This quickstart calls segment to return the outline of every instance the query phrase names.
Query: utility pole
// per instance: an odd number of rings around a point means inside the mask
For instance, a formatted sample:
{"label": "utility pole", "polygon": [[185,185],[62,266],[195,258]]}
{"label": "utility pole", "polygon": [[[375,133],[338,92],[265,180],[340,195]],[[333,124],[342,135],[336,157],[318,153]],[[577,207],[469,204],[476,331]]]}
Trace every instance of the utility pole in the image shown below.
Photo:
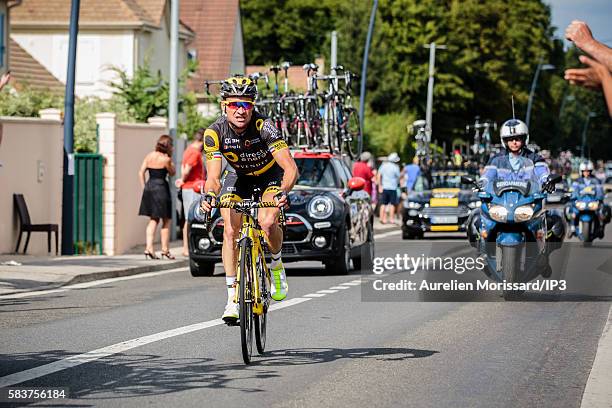
{"label": "utility pole", "polygon": [[74,97],[77,43],[80,0],[72,0],[71,7],[69,35],[68,66],[67,72],[65,93],[64,120],[64,140],[63,173],[62,212],[62,236],[61,255],[74,255],[73,234],[73,224],[74,204],[73,200],[74,186],[74,163],[73,148],[74,114]]}
{"label": "utility pole", "polygon": [[[169,105],[168,109],[169,123],[169,134],[175,147],[177,146],[177,128],[178,106],[178,38],[179,16],[179,0],[171,0],[170,51]],[[170,235],[171,239],[175,239],[177,222],[176,211],[176,192],[174,183],[170,183],[172,202],[171,208],[172,212],[171,233]],[[175,168],[180,172],[180,164],[176,149],[174,149],[172,159],[175,164]]]}
{"label": "utility pole", "polygon": [[426,116],[426,120],[428,128],[429,128],[428,143],[430,142],[431,134],[433,128],[432,123],[432,117],[433,95],[434,84],[435,64],[436,49],[446,49],[446,45],[438,45],[434,42],[424,46],[425,48],[429,48],[430,52],[429,61],[429,69],[428,92],[427,97]]}
{"label": "utility pole", "polygon": [[362,62],[362,69],[360,89],[360,105],[359,109],[360,129],[361,136],[358,142],[358,154],[360,155],[363,150],[363,135],[364,123],[365,101],[366,88],[367,70],[369,52],[375,20],[376,13],[378,4],[378,0],[374,0],[372,7],[369,24]]}
{"label": "utility pole", "polygon": [[332,67],[331,72],[331,73],[335,75],[336,71],[333,67],[337,66],[337,33],[335,30],[331,32],[331,56],[330,67]]}

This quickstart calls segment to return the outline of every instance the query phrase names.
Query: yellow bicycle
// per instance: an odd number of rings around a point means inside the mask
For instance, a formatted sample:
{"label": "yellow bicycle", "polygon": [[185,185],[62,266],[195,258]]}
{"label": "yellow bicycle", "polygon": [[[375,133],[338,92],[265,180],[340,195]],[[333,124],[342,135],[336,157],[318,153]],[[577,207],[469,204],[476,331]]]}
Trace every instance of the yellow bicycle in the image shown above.
{"label": "yellow bicycle", "polygon": [[[234,302],[239,303],[239,320],[243,361],[247,364],[251,362],[253,333],[255,333],[256,346],[259,354],[263,354],[266,342],[267,314],[271,297],[269,288],[271,282],[269,269],[265,259],[264,244],[265,240],[263,232],[257,221],[257,215],[258,209],[263,208],[277,207],[276,202],[261,202],[257,200],[248,199],[241,201],[223,201],[212,204],[213,208],[229,208],[242,213],[242,224],[238,241],[239,255],[237,267],[236,292]],[[285,224],[284,211],[281,207],[279,218],[283,228]]]}

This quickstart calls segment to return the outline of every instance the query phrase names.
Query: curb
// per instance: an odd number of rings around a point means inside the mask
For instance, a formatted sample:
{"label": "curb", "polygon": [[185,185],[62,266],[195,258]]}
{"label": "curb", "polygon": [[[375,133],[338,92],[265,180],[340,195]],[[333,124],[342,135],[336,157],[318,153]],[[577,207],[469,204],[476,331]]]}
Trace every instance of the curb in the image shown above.
{"label": "curb", "polygon": [[134,275],[151,272],[155,272],[185,267],[189,265],[188,259],[162,263],[154,265],[131,267],[116,270],[95,272],[87,274],[76,275],[69,281],[58,283],[52,283],[45,285],[17,291],[3,293],[0,295],[0,299],[5,296],[9,296],[24,293],[55,289],[69,285],[119,277],[129,276]]}

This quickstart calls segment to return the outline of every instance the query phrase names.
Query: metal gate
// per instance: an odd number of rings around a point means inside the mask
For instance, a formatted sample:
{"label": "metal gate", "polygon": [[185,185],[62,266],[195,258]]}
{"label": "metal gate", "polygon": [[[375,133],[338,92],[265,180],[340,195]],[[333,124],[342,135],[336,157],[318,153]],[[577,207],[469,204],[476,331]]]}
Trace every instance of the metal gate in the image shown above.
{"label": "metal gate", "polygon": [[102,218],[103,192],[103,156],[99,154],[83,153],[76,153],[74,157],[75,170],[74,189],[74,228],[73,230],[74,254],[102,254],[102,230],[103,222]]}

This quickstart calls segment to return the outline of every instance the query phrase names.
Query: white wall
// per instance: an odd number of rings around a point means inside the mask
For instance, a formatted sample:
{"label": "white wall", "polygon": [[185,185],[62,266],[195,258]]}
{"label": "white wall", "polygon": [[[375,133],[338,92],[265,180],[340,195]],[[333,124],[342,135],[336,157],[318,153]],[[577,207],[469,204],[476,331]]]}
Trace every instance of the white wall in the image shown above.
{"label": "white wall", "polygon": [[[170,41],[170,33],[166,18],[162,18],[161,29],[144,32],[139,33],[137,38],[138,46],[138,51],[137,58],[138,64],[143,64],[146,56],[148,57],[151,70],[154,73],[161,71],[163,78],[169,79]],[[179,75],[186,65],[187,57],[187,53],[184,41],[179,40],[179,45],[178,54],[179,58],[178,65],[178,71]]]}
{"label": "white wall", "polygon": [[[91,96],[98,96],[104,98],[110,97],[112,90],[107,84],[111,80],[116,79],[116,75],[107,68],[117,66],[126,71],[131,75],[134,68],[134,43],[133,32],[127,31],[96,33],[81,31],[78,36],[76,79],[75,92],[78,97]],[[12,38],[58,79],[65,84],[66,78],[68,51],[68,33],[56,31],[38,31],[34,33],[12,32]]]}

